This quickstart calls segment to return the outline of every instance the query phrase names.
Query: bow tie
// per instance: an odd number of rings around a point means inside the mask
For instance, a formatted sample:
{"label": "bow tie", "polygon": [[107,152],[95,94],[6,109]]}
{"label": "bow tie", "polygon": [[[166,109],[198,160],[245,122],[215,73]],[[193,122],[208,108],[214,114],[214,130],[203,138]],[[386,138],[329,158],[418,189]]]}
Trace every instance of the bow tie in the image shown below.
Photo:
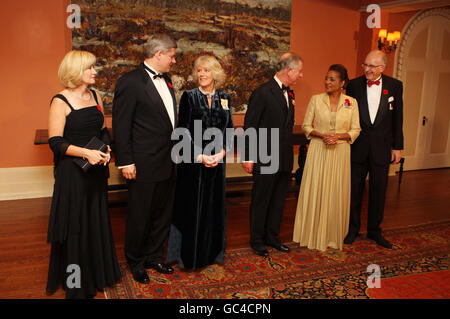
{"label": "bow tie", "polygon": [[372,81],[370,79],[367,83],[368,87],[371,87],[373,85],[378,85],[380,84],[380,80]]}
{"label": "bow tie", "polygon": [[283,92],[287,91],[287,92],[291,91],[289,87],[284,85],[283,84],[281,88]]}
{"label": "bow tie", "polygon": [[152,75],[152,77],[153,79],[162,78],[164,77],[163,74],[158,74],[156,73],[144,64],[145,69],[151,73]]}

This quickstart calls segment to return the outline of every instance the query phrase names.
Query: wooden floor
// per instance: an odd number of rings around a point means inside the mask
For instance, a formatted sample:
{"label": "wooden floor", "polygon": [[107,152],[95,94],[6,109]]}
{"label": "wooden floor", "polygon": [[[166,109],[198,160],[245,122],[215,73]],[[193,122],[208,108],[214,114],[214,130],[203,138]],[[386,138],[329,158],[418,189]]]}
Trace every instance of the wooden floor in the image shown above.
{"label": "wooden floor", "polygon": [[[60,289],[51,297],[46,297],[45,290],[50,245],[46,244],[46,238],[50,198],[43,198],[13,201],[0,201],[0,298],[17,298],[21,299],[36,298],[64,298],[64,292]],[[450,169],[404,172],[402,185],[398,188],[398,177],[394,176],[389,178],[385,216],[382,226],[386,229],[446,220],[450,220]],[[228,186],[227,201],[227,216],[228,220],[227,237],[227,249],[242,247],[247,247],[249,243],[249,224],[250,184],[239,183]],[[126,205],[126,193],[110,194],[111,206],[110,210],[112,227],[119,261],[124,261],[124,248]],[[298,187],[293,184],[287,199],[282,225],[280,239],[284,242],[290,242],[292,233],[297,201]],[[366,223],[367,195],[366,191],[363,203],[362,231],[364,232]],[[103,294],[99,293],[96,298],[104,298]]]}

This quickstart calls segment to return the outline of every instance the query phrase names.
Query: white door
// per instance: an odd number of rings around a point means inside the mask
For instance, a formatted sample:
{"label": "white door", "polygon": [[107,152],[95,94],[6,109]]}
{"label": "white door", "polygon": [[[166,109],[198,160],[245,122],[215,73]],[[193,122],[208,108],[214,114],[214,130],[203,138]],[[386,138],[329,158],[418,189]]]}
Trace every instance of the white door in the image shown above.
{"label": "white door", "polygon": [[438,14],[424,15],[407,28],[406,40],[402,45],[401,72],[398,72],[400,80],[404,82],[404,126],[405,144],[404,153],[405,161],[404,170],[410,170],[446,167],[450,167],[450,15],[448,9],[442,11]]}

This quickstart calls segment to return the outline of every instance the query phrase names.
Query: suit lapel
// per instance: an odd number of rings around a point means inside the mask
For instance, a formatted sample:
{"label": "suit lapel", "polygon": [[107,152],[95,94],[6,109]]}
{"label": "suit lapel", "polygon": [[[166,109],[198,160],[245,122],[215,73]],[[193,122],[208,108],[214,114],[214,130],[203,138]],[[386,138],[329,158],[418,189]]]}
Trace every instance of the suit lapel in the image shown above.
{"label": "suit lapel", "polygon": [[359,92],[361,92],[361,96],[360,101],[361,101],[361,105],[359,105],[360,117],[363,122],[368,126],[372,126],[372,124],[370,118],[368,102],[367,91],[367,81],[365,77],[366,76],[362,76],[360,81],[359,82],[360,88]]}
{"label": "suit lapel", "polygon": [[[387,78],[386,77],[382,75],[382,86],[380,102],[373,126],[375,127],[380,124],[388,108],[389,87],[389,83]],[[387,92],[386,94],[384,93]]]}
{"label": "suit lapel", "polygon": [[[146,76],[146,81],[145,90],[148,95],[150,99],[150,101],[155,101],[154,105],[160,112],[165,120],[166,124],[170,126],[170,129],[173,129],[169,115],[162,99],[154,84],[150,79],[150,78],[142,63],[141,67]],[[153,102],[148,104],[153,105]]]}
{"label": "suit lapel", "polygon": [[171,93],[173,103],[174,119],[174,126],[176,129],[178,120],[177,117],[177,110],[175,93],[173,88],[173,84],[171,82],[170,78],[166,75],[165,74],[164,78],[169,89],[170,95]]}
{"label": "suit lapel", "polygon": [[272,77],[271,82],[271,91],[273,95],[277,101],[280,108],[280,109],[285,117],[285,121],[288,116],[288,108],[287,106],[285,97],[277,82]]}
{"label": "suit lapel", "polygon": [[285,125],[289,125],[289,124],[293,119],[295,115],[295,106],[292,102],[292,100],[295,100],[295,96],[294,95],[290,96],[289,92],[288,95],[289,107],[287,119]]}

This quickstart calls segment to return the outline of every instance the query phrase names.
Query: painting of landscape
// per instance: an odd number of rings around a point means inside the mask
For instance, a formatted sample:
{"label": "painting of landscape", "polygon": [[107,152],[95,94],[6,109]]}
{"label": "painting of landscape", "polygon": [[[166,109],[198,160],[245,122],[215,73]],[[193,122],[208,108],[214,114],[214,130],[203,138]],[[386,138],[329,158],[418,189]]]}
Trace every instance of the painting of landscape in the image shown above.
{"label": "painting of landscape", "polygon": [[178,43],[176,62],[170,73],[179,100],[184,90],[195,88],[196,84],[192,80],[191,73],[194,60],[201,54],[213,54],[217,56],[227,74],[227,79],[222,89],[231,94],[234,114],[245,112],[250,94],[257,86],[266,81],[275,73],[276,62],[280,55],[290,49],[291,0],[72,0],[72,4],[78,4],[81,9],[81,28],[72,29],[72,49],[89,50],[97,56],[98,77],[95,87],[104,95],[105,113],[111,114],[115,82],[123,74],[135,68],[143,59],[143,45],[150,35],[157,32],[168,32]]}

